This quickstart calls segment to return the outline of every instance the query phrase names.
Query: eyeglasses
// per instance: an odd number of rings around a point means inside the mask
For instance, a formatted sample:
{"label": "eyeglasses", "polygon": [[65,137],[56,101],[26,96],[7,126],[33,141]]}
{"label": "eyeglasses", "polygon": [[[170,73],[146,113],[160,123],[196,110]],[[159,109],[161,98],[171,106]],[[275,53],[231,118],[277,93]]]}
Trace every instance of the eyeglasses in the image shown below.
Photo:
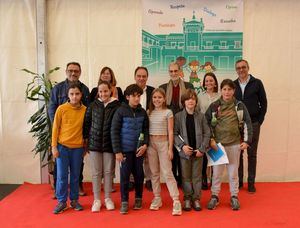
{"label": "eyeglasses", "polygon": [[78,70],[67,70],[68,73],[74,73],[77,74],[81,72]]}
{"label": "eyeglasses", "polygon": [[177,70],[169,70],[170,73],[177,73],[179,71]]}
{"label": "eyeglasses", "polygon": [[242,66],[240,67],[236,67],[236,70],[246,69],[248,67],[246,66]]}

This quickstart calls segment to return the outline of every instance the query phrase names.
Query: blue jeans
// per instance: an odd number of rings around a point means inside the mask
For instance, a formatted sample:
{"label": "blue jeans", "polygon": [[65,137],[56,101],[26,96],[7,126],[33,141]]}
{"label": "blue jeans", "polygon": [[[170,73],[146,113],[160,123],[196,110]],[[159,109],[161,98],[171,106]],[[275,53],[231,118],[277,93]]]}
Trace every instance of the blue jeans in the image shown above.
{"label": "blue jeans", "polygon": [[81,166],[83,158],[83,154],[84,150],[83,148],[69,148],[65,146],[58,144],[59,157],[56,159],[57,165],[57,175],[56,192],[56,196],[59,202],[66,202],[68,195],[68,175],[70,169],[70,200],[78,200],[79,190],[79,178]]}

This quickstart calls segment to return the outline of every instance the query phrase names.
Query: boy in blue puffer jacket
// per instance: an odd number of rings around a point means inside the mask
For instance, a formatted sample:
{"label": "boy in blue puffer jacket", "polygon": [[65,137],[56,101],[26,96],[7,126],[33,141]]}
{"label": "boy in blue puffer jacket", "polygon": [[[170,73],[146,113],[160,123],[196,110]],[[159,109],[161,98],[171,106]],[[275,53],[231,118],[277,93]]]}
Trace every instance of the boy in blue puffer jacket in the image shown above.
{"label": "boy in blue puffer jacket", "polygon": [[140,97],[143,93],[143,90],[135,84],[132,84],[127,87],[124,93],[128,102],[128,104],[123,103],[120,108],[116,111],[112,120],[111,133],[111,137],[113,150],[116,155],[116,159],[120,164],[120,175],[121,197],[121,203],[120,214],[128,214],[129,185],[129,178],[131,173],[133,174],[135,182],[135,201],[133,209],[138,210],[142,208],[142,199],[144,175],[143,170],[143,158],[148,146],[149,136],[149,123],[147,114],[140,104]]}

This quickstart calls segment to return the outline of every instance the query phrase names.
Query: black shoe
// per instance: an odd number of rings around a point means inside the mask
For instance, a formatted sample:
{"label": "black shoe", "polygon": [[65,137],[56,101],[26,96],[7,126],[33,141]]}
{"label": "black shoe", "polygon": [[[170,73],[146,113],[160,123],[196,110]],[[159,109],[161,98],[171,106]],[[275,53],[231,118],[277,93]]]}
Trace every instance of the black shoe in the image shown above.
{"label": "black shoe", "polygon": [[195,202],[194,200],[192,205],[195,211],[201,211],[202,209],[200,203],[200,201],[199,200],[195,200]]}
{"label": "black shoe", "polygon": [[186,211],[191,211],[192,205],[191,204],[191,200],[184,200],[183,210]]}
{"label": "black shoe", "polygon": [[151,180],[147,180],[145,183],[145,187],[148,191],[152,192],[153,191],[152,186]]}
{"label": "black shoe", "polygon": [[207,178],[203,178],[202,181],[202,190],[208,190],[208,187]]}
{"label": "black shoe", "polygon": [[130,181],[129,184],[129,188],[128,189],[129,191],[133,191],[135,187],[135,183]]}
{"label": "black shoe", "polygon": [[243,182],[239,182],[239,189],[242,189],[243,187]]}
{"label": "black shoe", "polygon": [[121,202],[121,206],[120,211],[121,214],[127,214],[128,212],[128,202]]}
{"label": "black shoe", "polygon": [[248,192],[253,194],[254,193],[256,192],[256,188],[255,188],[254,184],[249,184],[248,182]]}
{"label": "black shoe", "polygon": [[219,203],[219,201],[218,196],[214,195],[212,195],[210,201],[208,202],[207,209],[212,210],[214,210]]}
{"label": "black shoe", "polygon": [[139,210],[142,209],[142,199],[140,198],[136,198],[135,201],[133,209],[135,210]]}

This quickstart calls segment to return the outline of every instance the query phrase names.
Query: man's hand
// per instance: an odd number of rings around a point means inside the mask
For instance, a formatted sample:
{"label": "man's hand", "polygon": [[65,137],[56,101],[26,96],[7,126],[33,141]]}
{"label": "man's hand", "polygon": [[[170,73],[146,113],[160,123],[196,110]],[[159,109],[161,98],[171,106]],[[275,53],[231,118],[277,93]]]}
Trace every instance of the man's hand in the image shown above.
{"label": "man's hand", "polygon": [[147,149],[147,145],[145,143],[144,145],[138,148],[137,150],[136,157],[140,157],[141,156],[145,153]]}
{"label": "man's hand", "polygon": [[56,146],[53,146],[52,149],[52,154],[54,158],[58,158],[59,156],[59,152]]}
{"label": "man's hand", "polygon": [[191,156],[193,152],[193,148],[187,145],[184,145],[182,148],[182,149],[186,155]]}

